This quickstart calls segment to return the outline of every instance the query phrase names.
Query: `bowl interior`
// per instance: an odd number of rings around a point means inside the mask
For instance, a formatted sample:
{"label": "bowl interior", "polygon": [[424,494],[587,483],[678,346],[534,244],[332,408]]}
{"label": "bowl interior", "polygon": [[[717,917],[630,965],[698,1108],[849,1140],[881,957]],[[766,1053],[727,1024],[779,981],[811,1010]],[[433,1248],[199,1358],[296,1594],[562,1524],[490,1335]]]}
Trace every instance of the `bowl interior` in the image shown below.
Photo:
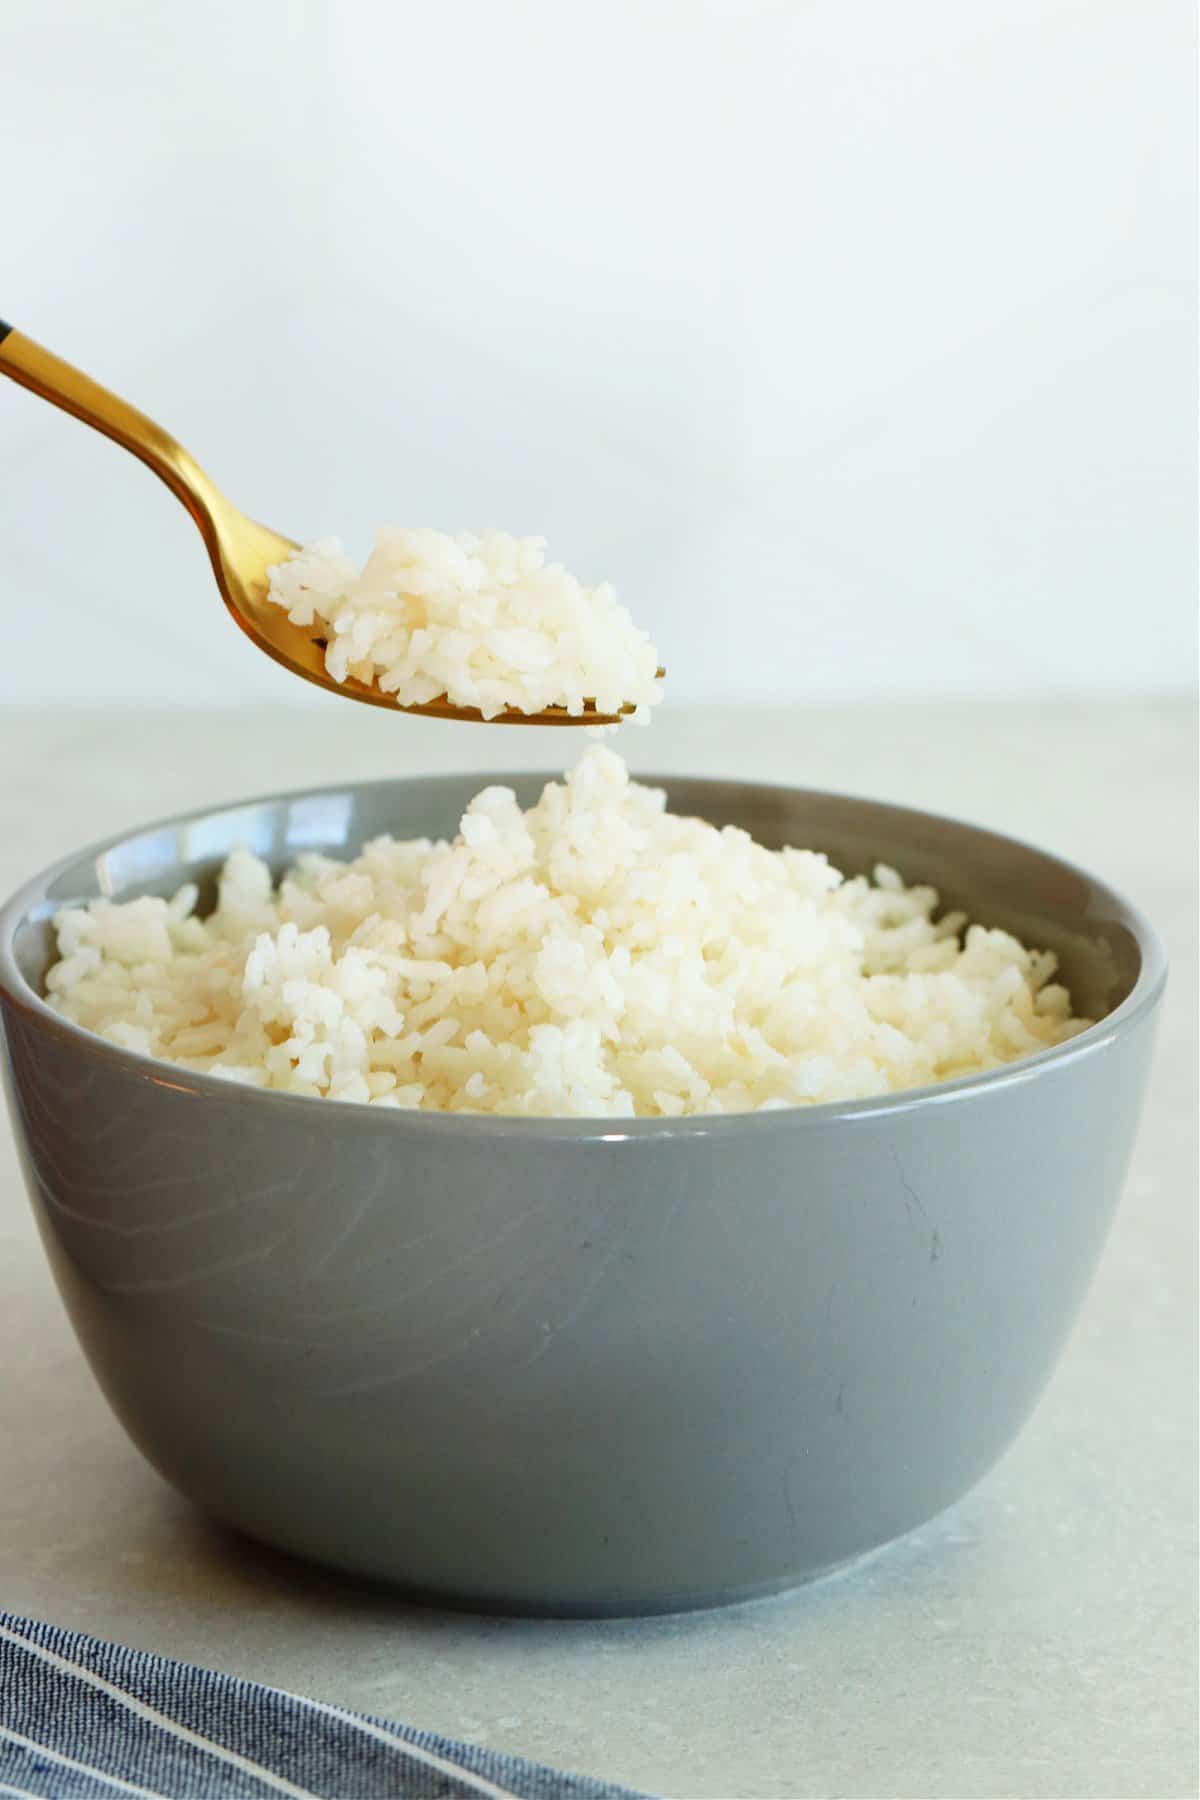
{"label": "bowl interior", "polygon": [[[968,824],[868,800],[797,789],[705,779],[643,777],[667,790],[671,810],[742,828],[771,849],[789,845],[823,851],[847,874],[869,873],[878,861],[894,866],[908,883],[928,882],[939,888],[943,909],[965,909],[973,921],[1010,930],[1028,945],[1055,950],[1076,1011],[1099,1020],[1131,994],[1144,964],[1134,916],[1116,894],[1075,867],[1032,847]],[[214,904],[216,871],[239,843],[263,857],[278,874],[305,850],[350,857],[370,838],[386,833],[403,837],[452,836],[467,802],[484,785],[501,783],[514,788],[523,807],[537,799],[546,775],[476,775],[401,779],[263,799],[149,827],[63,863],[31,891],[35,897],[15,923],[13,951],[18,970],[39,995],[56,952],[51,922],[60,907],[102,895],[123,900],[145,892],[169,897],[185,880],[200,884],[202,912]]]}

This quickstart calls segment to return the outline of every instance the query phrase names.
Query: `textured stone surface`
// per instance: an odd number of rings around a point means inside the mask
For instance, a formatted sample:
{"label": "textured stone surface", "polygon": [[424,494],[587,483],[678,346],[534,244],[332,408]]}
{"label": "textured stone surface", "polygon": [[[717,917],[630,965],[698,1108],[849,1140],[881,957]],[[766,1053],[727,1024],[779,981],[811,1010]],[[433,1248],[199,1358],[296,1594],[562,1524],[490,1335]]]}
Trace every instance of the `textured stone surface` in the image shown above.
{"label": "textured stone surface", "polygon": [[[1019,1442],[978,1490],[932,1525],[846,1574],[790,1596],[721,1613],[639,1622],[522,1622],[432,1613],[224,1537],[179,1502],[126,1444],[76,1350],[35,1237],[6,1128],[0,1142],[0,1586],[11,1609],[676,1796],[1135,1796],[1195,1794],[1196,1298],[1195,713],[1177,703],[1065,704],[662,713],[652,728],[617,740],[636,769],[741,775],[865,793],[966,816],[1077,858],[1137,901],[1164,934],[1173,969],[1147,1111],[1120,1214],[1082,1318],[1051,1388]],[[7,715],[0,723],[0,888],[99,834],[188,806],[349,775],[518,766],[556,771],[576,742],[558,733],[429,726],[332,701],[299,713]]]}

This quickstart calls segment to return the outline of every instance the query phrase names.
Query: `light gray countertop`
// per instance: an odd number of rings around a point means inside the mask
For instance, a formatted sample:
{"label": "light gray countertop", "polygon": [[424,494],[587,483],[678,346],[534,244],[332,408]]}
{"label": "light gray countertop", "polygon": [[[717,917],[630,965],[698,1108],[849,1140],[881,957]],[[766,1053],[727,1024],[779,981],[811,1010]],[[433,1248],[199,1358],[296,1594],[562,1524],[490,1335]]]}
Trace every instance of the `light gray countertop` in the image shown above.
{"label": "light gray countertop", "polygon": [[[1054,848],[1105,876],[1141,905],[1162,931],[1174,966],[1146,1115],[1117,1223],[1077,1330],[1032,1423],[992,1474],[950,1513],[848,1573],[779,1599],[719,1612],[639,1622],[527,1622],[442,1614],[298,1565],[220,1534],[173,1495],[128,1446],[84,1367],[42,1259],[6,1130],[0,1152],[0,1606],[672,1796],[1122,1797],[1195,1795],[1196,1599],[1196,717],[1186,704],[1166,701],[694,712],[667,707],[648,732],[626,731],[620,745],[636,769],[752,776],[876,795],[971,818]],[[164,813],[284,786],[441,768],[558,768],[579,746],[558,732],[491,732],[399,720],[330,698],[290,712],[14,714],[0,720],[0,887],[6,892],[46,862],[98,836]]]}

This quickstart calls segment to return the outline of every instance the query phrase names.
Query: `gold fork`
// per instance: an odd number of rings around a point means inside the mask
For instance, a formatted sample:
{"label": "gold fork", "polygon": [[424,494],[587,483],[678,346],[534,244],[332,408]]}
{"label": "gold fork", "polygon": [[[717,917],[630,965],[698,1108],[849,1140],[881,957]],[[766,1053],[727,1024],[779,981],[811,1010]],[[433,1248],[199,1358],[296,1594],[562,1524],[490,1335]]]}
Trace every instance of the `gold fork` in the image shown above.
{"label": "gold fork", "polygon": [[338,683],[324,667],[325,642],[316,625],[310,630],[291,623],[283,609],[267,600],[268,569],[290,557],[299,547],[295,542],[255,522],[231,505],[181,444],[142,413],[0,319],[0,372],[120,444],[152,469],[186,507],[204,539],[220,593],[234,620],[258,648],[295,674],[334,693],[369,704],[428,717],[475,722],[573,726],[615,723],[634,708],[625,706],[620,714],[599,713],[590,701],[579,715],[555,706],[533,714],[510,709],[485,722],[477,709],[453,706],[443,696],[425,704],[401,706],[392,695],[353,679]]}

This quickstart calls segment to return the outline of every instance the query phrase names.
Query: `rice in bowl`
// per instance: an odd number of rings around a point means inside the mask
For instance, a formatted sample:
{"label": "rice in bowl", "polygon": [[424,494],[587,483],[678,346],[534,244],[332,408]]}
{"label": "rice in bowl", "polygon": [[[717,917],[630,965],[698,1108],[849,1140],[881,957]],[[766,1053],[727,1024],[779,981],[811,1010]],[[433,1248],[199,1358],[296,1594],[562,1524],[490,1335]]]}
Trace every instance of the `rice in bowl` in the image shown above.
{"label": "rice in bowl", "polygon": [[64,1016],[119,1045],[187,1068],[282,1092],[395,1107],[526,1116],[672,1117],[802,1105],[876,1095],[989,1068],[1063,1041],[1082,1030],[1050,954],[939,908],[933,887],[907,886],[887,867],[847,881],[818,851],[763,848],[744,831],[668,813],[663,792],[633,782],[620,756],[596,744],[526,812],[505,787],[487,787],[470,802],[454,841],[374,839],[349,863],[308,853],[275,884],[267,864],[242,848],[222,868],[215,911],[196,917],[197,890],[65,909],[55,920],[60,958],[46,977],[49,1003]]}

